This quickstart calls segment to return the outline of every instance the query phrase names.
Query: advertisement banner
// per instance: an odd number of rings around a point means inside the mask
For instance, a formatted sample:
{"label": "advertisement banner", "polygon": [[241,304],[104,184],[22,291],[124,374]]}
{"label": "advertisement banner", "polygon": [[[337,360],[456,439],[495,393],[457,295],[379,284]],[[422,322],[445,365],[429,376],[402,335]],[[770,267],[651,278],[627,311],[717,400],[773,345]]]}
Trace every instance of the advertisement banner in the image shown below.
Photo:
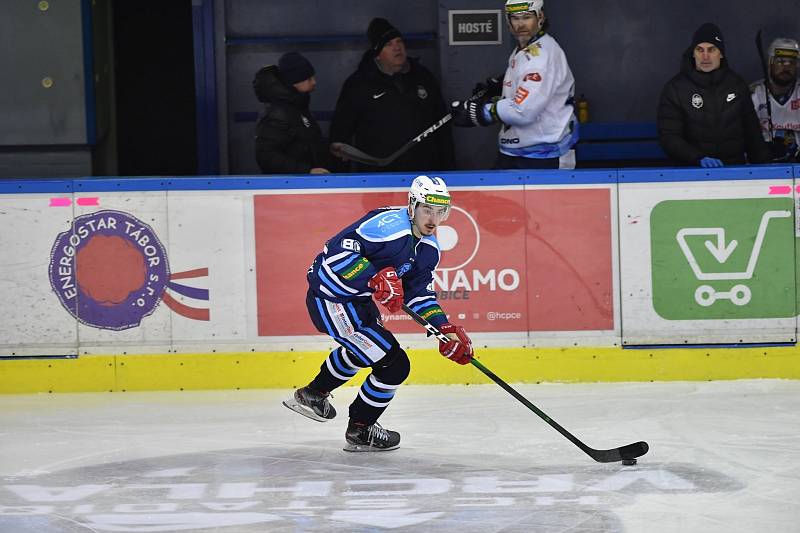
{"label": "advertisement banner", "polygon": [[794,250],[784,245],[793,238],[792,198],[752,198],[723,200],[677,200],[660,202],[653,210],[651,216],[653,296],[653,309],[663,318],[671,320],[731,319],[791,317],[795,315],[794,286]]}
{"label": "advertisement banner", "polygon": [[[436,231],[442,254],[433,279],[440,303],[452,320],[473,332],[496,332],[613,330],[611,207],[609,188],[524,190],[518,189],[453,191],[454,205],[450,217]],[[405,205],[408,196],[404,192],[394,192],[258,195],[254,197],[258,331],[259,336],[316,334],[305,310],[306,271],[326,240],[371,209],[386,205]],[[418,326],[400,316],[390,328],[399,333],[419,332]]]}
{"label": "advertisement banner", "polygon": [[614,329],[613,254],[611,221],[612,213],[611,188],[588,189],[564,189],[532,190],[526,191],[526,207],[529,217],[527,228],[527,254],[528,260],[527,277],[529,286],[528,301],[530,312],[530,331],[578,331]]}

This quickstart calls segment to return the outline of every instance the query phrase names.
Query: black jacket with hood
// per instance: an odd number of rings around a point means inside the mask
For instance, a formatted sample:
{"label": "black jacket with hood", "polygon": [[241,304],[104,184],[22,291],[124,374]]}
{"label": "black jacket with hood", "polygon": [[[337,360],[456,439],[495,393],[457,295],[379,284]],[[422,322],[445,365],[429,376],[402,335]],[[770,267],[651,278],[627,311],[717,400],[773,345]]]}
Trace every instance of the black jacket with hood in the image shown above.
{"label": "black jacket with hood", "polygon": [[[408,58],[408,70],[392,75],[386,74],[378,68],[372,52],[368,50],[363,56],[358,68],[345,82],[338,99],[331,129],[331,142],[341,142],[351,144],[365,153],[377,157],[387,157],[448,113],[438,83],[430,71],[424,67],[414,58]],[[356,166],[361,171],[415,171],[446,170],[454,168],[454,151],[450,125],[446,124],[386,167]]]}
{"label": "black jacket with hood", "polygon": [[294,87],[287,84],[279,77],[277,66],[271,65],[261,69],[257,72],[253,81],[253,87],[259,101],[264,102],[264,111],[256,127],[255,149],[257,162],[263,173],[308,173],[312,167],[321,167],[331,170],[331,156],[319,126],[309,110],[310,95],[298,92]]}
{"label": "black jacket with hood", "polygon": [[707,157],[720,159],[727,165],[768,162],[770,157],[762,136],[758,119],[751,101],[748,84],[728,67],[726,58],[722,57],[720,68],[707,73],[696,70],[693,55],[694,48],[690,47],[682,56],[681,71],[666,84],[662,91],[658,108],[657,123],[660,144],[670,158],[680,165],[699,165],[702,158]]}

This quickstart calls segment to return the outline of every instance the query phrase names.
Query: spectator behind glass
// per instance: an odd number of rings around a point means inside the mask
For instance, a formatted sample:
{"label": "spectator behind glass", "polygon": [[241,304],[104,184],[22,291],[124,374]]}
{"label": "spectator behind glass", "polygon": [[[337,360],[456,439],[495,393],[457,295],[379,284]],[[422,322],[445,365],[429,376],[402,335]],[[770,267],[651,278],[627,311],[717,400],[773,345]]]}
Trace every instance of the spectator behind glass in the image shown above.
{"label": "spectator behind glass", "polygon": [[800,62],[800,46],[796,40],[788,38],[777,38],[771,44],[768,51],[769,97],[768,102],[766,87],[763,79],[751,84],[752,101],[760,121],[763,135],[770,148],[773,160],[779,162],[800,162],[800,82],[798,82],[798,62]]}
{"label": "spectator behind glass", "polygon": [[[357,69],[345,82],[338,99],[331,128],[332,153],[342,159],[339,143],[350,144],[369,155],[381,158],[391,154],[447,114],[439,85],[431,72],[420,64],[418,59],[407,57],[404,41],[399,31],[384,18],[374,18],[370,23],[367,31],[370,47],[364,54]],[[419,171],[446,170],[454,167],[452,132],[448,124],[426,138],[386,167],[357,166],[358,171]]]}
{"label": "spectator behind glass", "polygon": [[332,159],[317,122],[309,111],[310,94],[316,87],[315,72],[310,62],[298,52],[289,52],[280,57],[278,66],[272,65],[260,69],[255,75],[253,87],[259,100],[264,103],[264,112],[256,127],[255,149],[257,162],[263,173],[297,173],[328,174]]}
{"label": "spectator behind glass", "polygon": [[488,79],[486,84],[477,84],[472,97],[459,104],[454,102],[452,110],[454,125],[463,127],[484,126],[501,123],[498,142],[499,154],[495,165],[496,169],[574,168],[576,161],[573,147],[578,139],[578,123],[574,113],[574,79],[564,52],[554,38],[547,33],[547,20],[544,10],[544,0],[523,1],[506,0],[505,11],[510,31],[517,41],[517,45],[510,55],[504,75]]}
{"label": "spectator behind glass", "polygon": [[657,119],[660,144],[669,157],[678,164],[707,167],[720,167],[725,165],[766,162],[770,159],[751,100],[748,86],[742,78],[728,67],[722,33],[716,25],[706,22],[694,33],[690,47],[683,53],[681,71],[665,85],[660,96]]}

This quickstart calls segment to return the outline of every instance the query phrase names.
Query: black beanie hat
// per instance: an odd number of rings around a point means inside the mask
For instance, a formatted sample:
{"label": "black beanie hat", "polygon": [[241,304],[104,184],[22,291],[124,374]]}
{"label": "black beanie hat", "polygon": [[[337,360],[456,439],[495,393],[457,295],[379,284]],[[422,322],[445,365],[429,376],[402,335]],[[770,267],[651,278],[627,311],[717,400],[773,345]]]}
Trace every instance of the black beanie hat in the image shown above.
{"label": "black beanie hat", "polygon": [[705,42],[715,45],[724,54],[725,51],[724,46],[724,41],[721,30],[713,23],[705,23],[697,29],[692,38],[691,46],[693,50],[698,44]]}
{"label": "black beanie hat", "polygon": [[401,37],[401,33],[384,18],[377,17],[372,19],[367,30],[367,36],[369,40],[371,50],[374,56],[379,55],[384,46],[390,41],[397,37]]}
{"label": "black beanie hat", "polygon": [[298,52],[288,52],[281,56],[278,63],[278,69],[281,77],[286,83],[293,84],[301,82],[310,78],[315,74],[315,70],[309,61]]}

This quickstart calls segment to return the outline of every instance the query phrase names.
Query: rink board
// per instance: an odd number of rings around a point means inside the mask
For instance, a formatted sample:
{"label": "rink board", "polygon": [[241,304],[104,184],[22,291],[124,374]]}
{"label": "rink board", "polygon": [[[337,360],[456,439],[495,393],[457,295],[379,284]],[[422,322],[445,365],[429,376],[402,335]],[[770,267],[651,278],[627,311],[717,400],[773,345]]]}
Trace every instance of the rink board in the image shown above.
{"label": "rink board", "polygon": [[[451,321],[465,325],[483,357],[512,381],[591,381],[800,377],[795,349],[797,334],[797,183],[800,167],[776,166],[714,170],[686,169],[516,172],[464,172],[444,174],[454,196],[455,209],[438,233],[442,256],[433,284]],[[306,382],[333,345],[313,328],[305,310],[306,270],[326,239],[373,207],[405,205],[410,176],[388,174],[367,176],[297,177],[154,178],[0,181],[0,250],[0,392],[63,390],[119,390],[284,387]],[[384,322],[415,355],[411,381],[418,383],[483,382],[483,376],[437,359],[430,342],[407,316],[384,314]],[[661,345],[701,347],[664,350]]]}

